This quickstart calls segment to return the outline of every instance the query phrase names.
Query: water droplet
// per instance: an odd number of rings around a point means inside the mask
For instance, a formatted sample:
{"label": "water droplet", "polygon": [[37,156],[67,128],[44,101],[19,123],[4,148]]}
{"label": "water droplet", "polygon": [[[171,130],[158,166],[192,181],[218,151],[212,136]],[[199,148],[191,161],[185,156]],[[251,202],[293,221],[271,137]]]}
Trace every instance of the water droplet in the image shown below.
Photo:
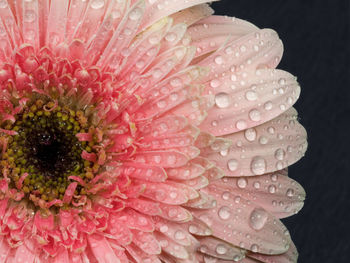
{"label": "water droplet", "polygon": [[254,109],[249,112],[249,116],[251,120],[256,122],[261,120],[261,116],[260,112],[256,109]]}
{"label": "water droplet", "polygon": [[246,50],[246,46],[242,45],[241,47],[240,45],[240,50],[241,52],[245,52]]}
{"label": "water droplet", "polygon": [[268,218],[268,213],[262,208],[256,208],[251,212],[249,220],[250,225],[253,229],[258,230],[262,229],[266,223]]}
{"label": "water droplet", "polygon": [[286,79],[284,78],[280,78],[278,82],[280,85],[285,85],[286,83]]}
{"label": "water droplet", "polygon": [[227,249],[225,245],[221,244],[218,244],[216,247],[216,253],[220,255],[223,255],[227,253]]}
{"label": "water droplet", "polygon": [[290,188],[289,188],[286,193],[287,196],[290,197],[294,196],[294,190]]}
{"label": "water droplet", "polygon": [[281,148],[280,148],[276,150],[275,153],[275,158],[278,160],[283,160],[285,158],[285,154],[286,154],[284,150]]}
{"label": "water droplet", "polygon": [[222,108],[227,108],[230,104],[230,99],[228,94],[223,92],[216,94],[215,97],[215,102],[217,107]]}
{"label": "water droplet", "polygon": [[223,59],[222,56],[217,56],[215,59],[215,63],[219,65],[221,65],[223,63]]}
{"label": "water droplet", "polygon": [[140,19],[141,15],[142,17],[142,12],[140,8],[136,8],[129,13],[129,18],[132,20],[136,20]]}
{"label": "water droplet", "polygon": [[251,142],[255,140],[257,135],[256,130],[254,128],[250,128],[246,130],[245,130],[244,134],[246,139]]}
{"label": "water droplet", "polygon": [[276,187],[274,185],[270,185],[268,188],[269,193],[275,193],[276,191]]}
{"label": "water droplet", "polygon": [[0,8],[2,8],[2,9],[7,7],[8,5],[6,0],[1,0],[0,3]]}
{"label": "water droplet", "polygon": [[157,102],[157,106],[160,108],[162,108],[166,107],[166,102],[163,100],[161,100]]}
{"label": "water droplet", "polygon": [[267,144],[268,140],[265,136],[261,136],[259,139],[259,143],[263,145]]}
{"label": "water droplet", "polygon": [[184,235],[183,231],[179,230],[177,231],[176,231],[174,236],[175,238],[175,239],[179,240],[183,240],[185,237],[185,233]]}
{"label": "water droplet", "polygon": [[246,187],[248,183],[246,179],[244,178],[239,178],[237,181],[237,185],[238,187],[243,189],[244,188]]}
{"label": "water droplet", "polygon": [[250,90],[246,92],[245,95],[246,99],[249,101],[253,101],[257,100],[258,96],[256,92],[252,90]]}
{"label": "water droplet", "polygon": [[275,128],[274,127],[270,127],[269,126],[268,131],[270,134],[274,134],[275,132]]}
{"label": "water droplet", "polygon": [[32,10],[27,10],[24,15],[23,21],[24,20],[26,22],[30,23],[35,21],[36,17],[36,15],[34,11]]}
{"label": "water droplet", "polygon": [[211,80],[210,85],[212,88],[216,88],[220,86],[220,81],[216,79],[212,79],[214,80]]}
{"label": "water droplet", "polygon": [[236,171],[238,167],[238,161],[235,159],[230,159],[227,164],[228,165],[228,169],[233,172],[234,171]]}
{"label": "water droplet", "polygon": [[257,253],[259,249],[258,245],[256,244],[252,244],[251,247],[251,251],[255,253]]}
{"label": "water droplet", "polygon": [[240,120],[236,122],[236,125],[237,129],[242,130],[246,128],[247,126],[247,125],[246,121],[242,120]]}
{"label": "water droplet", "polygon": [[91,7],[94,9],[98,9],[102,8],[105,4],[105,1],[103,0],[93,0],[91,3]]}
{"label": "water droplet", "polygon": [[251,171],[256,175],[261,175],[265,173],[266,169],[266,162],[264,158],[260,156],[257,156],[253,158],[251,164]]}
{"label": "water droplet", "polygon": [[231,214],[230,210],[227,206],[223,206],[219,209],[218,213],[219,217],[223,220],[225,220],[229,219],[229,218]]}
{"label": "water droplet", "polygon": [[269,101],[264,104],[264,109],[267,110],[271,110],[273,105],[271,101]]}
{"label": "water droplet", "polygon": [[228,200],[230,196],[230,192],[226,191],[222,194],[222,199],[224,200]]}
{"label": "water droplet", "polygon": [[166,41],[171,42],[175,41],[177,37],[177,35],[175,33],[172,32],[168,33],[165,37]]}
{"label": "water droplet", "polygon": [[253,183],[254,188],[259,189],[260,187],[260,182],[257,181]]}
{"label": "water droplet", "polygon": [[283,163],[280,161],[279,160],[276,164],[276,168],[277,170],[281,170],[283,167]]}

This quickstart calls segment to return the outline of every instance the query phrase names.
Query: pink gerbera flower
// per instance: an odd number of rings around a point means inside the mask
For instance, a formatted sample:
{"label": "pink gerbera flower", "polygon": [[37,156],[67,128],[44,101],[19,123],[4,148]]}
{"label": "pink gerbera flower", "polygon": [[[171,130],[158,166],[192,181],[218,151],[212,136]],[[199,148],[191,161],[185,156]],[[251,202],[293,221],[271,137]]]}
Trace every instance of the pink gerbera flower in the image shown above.
{"label": "pink gerbera flower", "polygon": [[297,113],[292,107],[299,95],[300,89],[295,77],[284,71],[275,69],[282,56],[282,44],[275,32],[268,29],[260,29],[249,23],[235,18],[213,16],[207,0],[20,0],[13,1],[0,0],[0,147],[0,262],[7,263],[51,263],[182,262],[296,262],[297,254],[288,232],[279,219],[295,213],[302,207],[305,194],[301,186],[287,176],[287,167],[303,156],[306,148],[306,132],[297,120]]}

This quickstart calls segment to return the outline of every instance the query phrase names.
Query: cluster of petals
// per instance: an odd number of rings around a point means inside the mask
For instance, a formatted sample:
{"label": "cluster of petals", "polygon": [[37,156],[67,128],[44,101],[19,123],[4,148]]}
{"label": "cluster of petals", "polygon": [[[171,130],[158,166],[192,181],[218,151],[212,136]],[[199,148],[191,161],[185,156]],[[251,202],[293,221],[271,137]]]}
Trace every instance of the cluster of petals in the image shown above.
{"label": "cluster of petals", "polygon": [[[276,68],[282,56],[283,46],[277,34],[271,29],[261,29],[241,19],[213,15],[213,10],[202,0],[0,0],[0,78],[1,122],[12,120],[21,107],[10,109],[5,104],[13,97],[26,93],[45,93],[45,88],[55,85],[61,94],[60,102],[69,101],[70,96],[80,97],[75,102],[83,109],[86,105],[95,105],[93,116],[108,123],[107,137],[101,138],[101,145],[113,142],[115,146],[100,150],[99,156],[84,154],[84,159],[98,159],[105,171],[92,179],[89,196],[73,196],[74,189],[84,182],[75,177],[66,191],[64,200],[75,198],[80,203],[52,213],[50,204],[29,205],[20,189],[11,189],[5,174],[0,175],[0,263],[96,263],[160,262],[169,263],[239,262],[244,263],[289,263],[297,261],[297,252],[288,231],[280,219],[296,213],[301,209],[305,195],[303,188],[287,175],[287,167],[301,158],[306,150],[306,132],[297,119],[297,112],[292,106],[299,97],[300,88],[294,76]],[[80,140],[87,140],[91,134],[80,134]],[[0,133],[11,133],[1,128]]]}

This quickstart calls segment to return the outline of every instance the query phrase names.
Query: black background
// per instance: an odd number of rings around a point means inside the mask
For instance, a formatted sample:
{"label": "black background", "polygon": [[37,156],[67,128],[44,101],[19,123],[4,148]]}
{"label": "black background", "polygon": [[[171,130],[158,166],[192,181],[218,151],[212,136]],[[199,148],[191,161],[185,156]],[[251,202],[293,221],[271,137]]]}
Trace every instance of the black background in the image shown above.
{"label": "black background", "polygon": [[288,227],[300,254],[298,263],[350,263],[350,184],[350,156],[349,152],[350,124],[350,106],[349,57],[350,35],[349,25],[350,17],[349,0],[223,0],[212,4],[217,14],[232,16],[247,20],[262,28],[271,28],[277,31],[284,44],[284,55],[278,68],[288,71],[297,76],[302,88],[301,97],[295,106],[299,113],[300,121],[308,131],[309,148],[304,158],[289,169],[290,176],[302,184],[306,191],[307,195],[304,208],[298,214],[283,221]]}

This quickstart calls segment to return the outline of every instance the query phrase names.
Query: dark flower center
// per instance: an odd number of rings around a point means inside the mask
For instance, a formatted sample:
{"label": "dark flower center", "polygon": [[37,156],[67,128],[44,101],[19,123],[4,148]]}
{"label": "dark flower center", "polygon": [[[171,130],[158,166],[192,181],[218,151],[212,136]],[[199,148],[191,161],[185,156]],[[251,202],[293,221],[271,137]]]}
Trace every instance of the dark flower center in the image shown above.
{"label": "dark flower center", "polygon": [[[93,142],[79,141],[76,135],[79,133],[86,133],[88,124],[86,119],[81,111],[75,111],[67,107],[58,106],[51,102],[45,102],[39,99],[24,108],[22,111],[15,116],[16,121],[13,123],[8,123],[1,128],[14,131],[18,134],[6,138],[8,142],[6,151],[2,156],[1,167],[3,175],[6,169],[14,187],[21,188],[25,194],[34,196],[45,201],[51,201],[57,199],[63,199],[66,190],[71,181],[69,176],[75,176],[87,181],[91,179],[93,175],[92,171],[96,172],[96,164],[88,161],[82,158],[82,152],[93,153]],[[86,194],[85,188],[78,186],[75,191],[75,194]]]}

